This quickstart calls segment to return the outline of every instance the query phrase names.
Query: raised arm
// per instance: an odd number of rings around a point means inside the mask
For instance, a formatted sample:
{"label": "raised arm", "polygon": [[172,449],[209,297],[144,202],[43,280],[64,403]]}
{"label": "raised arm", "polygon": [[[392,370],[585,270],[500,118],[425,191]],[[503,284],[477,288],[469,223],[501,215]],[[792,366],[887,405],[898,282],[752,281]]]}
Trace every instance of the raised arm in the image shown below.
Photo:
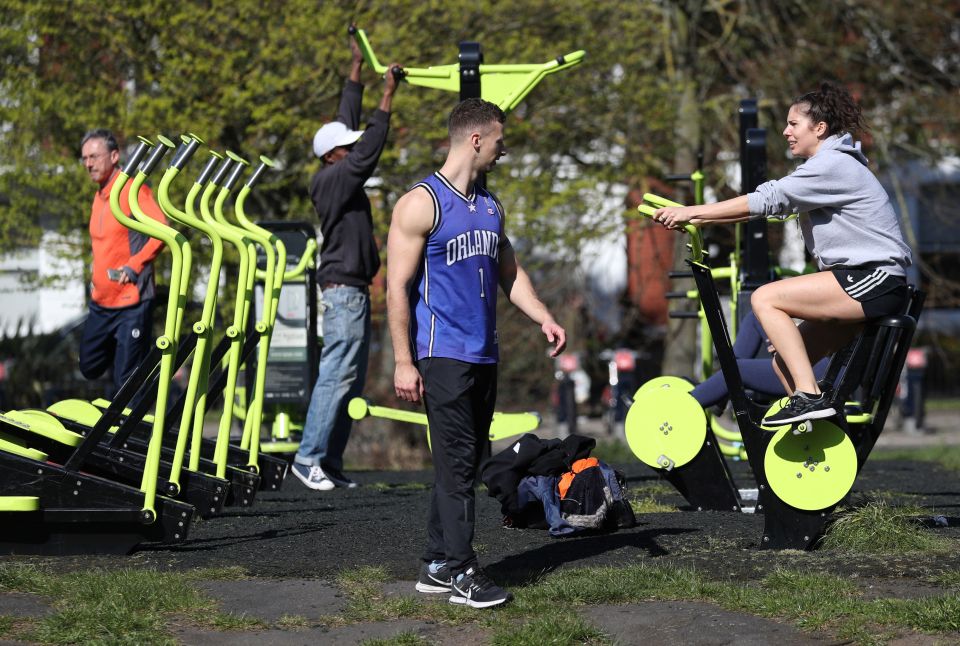
{"label": "raised arm", "polygon": [[395,354],[395,390],[398,397],[406,401],[420,402],[423,392],[422,378],[413,363],[410,333],[410,290],[423,256],[427,236],[433,225],[434,209],[432,199],[424,189],[415,189],[400,198],[393,211],[387,244],[387,301],[388,323]]}
{"label": "raised arm", "polygon": [[548,341],[554,345],[551,354],[552,358],[558,355],[566,348],[566,332],[554,319],[546,306],[539,298],[527,274],[520,265],[509,239],[505,236],[499,252],[499,275],[500,285],[509,300],[534,322],[539,324]]}

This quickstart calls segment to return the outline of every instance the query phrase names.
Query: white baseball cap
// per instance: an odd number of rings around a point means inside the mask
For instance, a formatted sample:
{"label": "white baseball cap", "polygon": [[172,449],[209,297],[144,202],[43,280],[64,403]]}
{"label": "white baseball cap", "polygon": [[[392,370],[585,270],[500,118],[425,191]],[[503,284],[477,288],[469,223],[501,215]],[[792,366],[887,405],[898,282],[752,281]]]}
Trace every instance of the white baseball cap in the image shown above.
{"label": "white baseball cap", "polygon": [[347,146],[356,142],[364,132],[361,130],[351,130],[343,123],[339,121],[333,121],[321,127],[316,133],[313,140],[313,151],[318,158],[321,158],[336,147],[341,146]]}

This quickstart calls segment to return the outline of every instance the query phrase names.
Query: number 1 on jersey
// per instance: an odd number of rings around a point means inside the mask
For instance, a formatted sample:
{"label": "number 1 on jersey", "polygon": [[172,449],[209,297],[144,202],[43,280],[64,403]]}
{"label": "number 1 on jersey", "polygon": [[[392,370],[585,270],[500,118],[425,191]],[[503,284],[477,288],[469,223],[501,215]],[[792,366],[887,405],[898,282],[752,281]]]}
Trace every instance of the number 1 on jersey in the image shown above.
{"label": "number 1 on jersey", "polygon": [[480,294],[481,298],[485,298],[484,279],[484,270],[483,268],[479,268],[480,281],[481,287]]}

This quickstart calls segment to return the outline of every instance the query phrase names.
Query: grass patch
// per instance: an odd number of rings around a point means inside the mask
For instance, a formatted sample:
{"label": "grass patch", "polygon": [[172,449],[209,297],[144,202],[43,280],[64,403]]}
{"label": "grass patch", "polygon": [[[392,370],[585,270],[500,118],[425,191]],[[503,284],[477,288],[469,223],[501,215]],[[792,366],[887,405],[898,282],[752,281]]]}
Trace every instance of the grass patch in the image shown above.
{"label": "grass patch", "polygon": [[219,631],[240,631],[264,628],[267,628],[267,623],[260,619],[244,614],[214,612],[202,617],[196,617],[199,623],[203,623]]}
{"label": "grass patch", "polygon": [[951,471],[960,471],[960,446],[951,446],[942,445],[925,447],[892,449],[879,449],[871,452],[871,459],[890,460],[911,460],[935,463]]}
{"label": "grass patch", "polygon": [[653,495],[648,496],[630,497],[629,502],[635,515],[650,513],[677,512],[676,506],[659,502]]}
{"label": "grass patch", "polygon": [[93,570],[60,574],[52,570],[29,565],[6,564],[0,568],[0,585],[5,589],[36,593],[51,598],[55,612],[34,622],[18,634],[19,638],[49,643],[92,643],[135,644],[142,643],[171,644],[176,642],[165,630],[169,615],[175,613],[202,613],[214,611],[214,604],[190,586],[183,575],[145,570],[122,569],[113,571]]}
{"label": "grass patch", "polygon": [[177,642],[167,631],[172,617],[181,616],[202,625],[224,630],[243,630],[263,626],[263,622],[247,617],[218,612],[215,602],[193,587],[193,583],[199,580],[244,578],[243,568],[221,568],[198,570],[188,573],[130,569],[61,572],[52,568],[23,563],[0,563],[0,590],[33,593],[49,598],[54,611],[50,615],[25,622],[15,630],[15,638],[46,643],[153,644],[173,644]]}
{"label": "grass patch", "polygon": [[276,626],[281,629],[302,629],[310,626],[310,622],[304,617],[300,615],[288,615],[284,614],[276,621]]}
{"label": "grass patch", "polygon": [[826,533],[820,544],[823,548],[851,553],[946,552],[954,545],[947,539],[932,533],[921,525],[917,519],[922,516],[929,515],[929,511],[914,507],[890,507],[882,500],[874,500],[855,508],[843,510],[827,529]]}
{"label": "grass patch", "polygon": [[653,496],[662,495],[676,495],[676,489],[671,485],[663,481],[653,481],[630,485],[628,491],[632,494]]}
{"label": "grass patch", "polygon": [[6,636],[12,629],[16,623],[16,618],[7,616],[0,616],[0,636]]}
{"label": "grass patch", "polygon": [[540,616],[518,626],[512,625],[502,626],[495,632],[491,642],[495,646],[512,646],[581,645],[606,644],[610,642],[602,632],[581,617],[565,612],[557,612],[548,616]]}
{"label": "grass patch", "polygon": [[428,646],[431,642],[417,633],[409,631],[405,631],[397,634],[390,638],[365,640],[360,643],[364,646]]}
{"label": "grass patch", "polygon": [[932,579],[932,582],[946,588],[954,588],[960,591],[960,572],[953,571],[940,574]]}
{"label": "grass patch", "polygon": [[604,462],[613,466],[624,464],[632,464],[638,460],[625,441],[617,439],[615,440],[606,440],[598,441],[591,455]]}
{"label": "grass patch", "polygon": [[225,566],[221,567],[205,568],[181,573],[190,581],[220,580],[231,581],[244,580],[250,578],[249,574],[245,568],[240,566]]}
{"label": "grass patch", "polygon": [[385,621],[401,618],[421,618],[425,616],[425,603],[418,598],[403,596],[386,597],[382,591],[383,584],[392,579],[383,567],[368,566],[342,573],[336,580],[337,585],[348,597],[350,601],[339,623],[355,623],[373,621]]}
{"label": "grass patch", "polygon": [[[518,590],[516,608],[527,615],[536,615],[556,605],[574,606],[578,605],[680,600],[713,602],[729,610],[789,621],[804,631],[824,630],[858,643],[875,643],[889,638],[892,632],[906,629],[940,633],[956,631],[960,620],[960,596],[955,593],[915,600],[887,599],[867,601],[854,583],[847,579],[825,574],[811,574],[786,570],[776,571],[755,584],[745,585],[735,581],[723,582],[706,580],[693,570],[663,566],[641,565],[624,568],[591,568],[558,572],[537,585]],[[558,630],[561,637],[565,630]]]}

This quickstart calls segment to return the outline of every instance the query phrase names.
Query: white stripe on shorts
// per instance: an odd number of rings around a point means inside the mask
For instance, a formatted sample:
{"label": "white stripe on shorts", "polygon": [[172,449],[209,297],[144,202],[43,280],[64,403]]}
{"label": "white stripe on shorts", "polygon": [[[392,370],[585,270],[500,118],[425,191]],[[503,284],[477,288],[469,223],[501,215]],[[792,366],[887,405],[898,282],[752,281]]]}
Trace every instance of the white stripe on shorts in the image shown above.
{"label": "white stripe on shorts", "polygon": [[875,288],[883,283],[889,274],[881,269],[877,269],[868,276],[848,287],[844,288],[848,295],[856,299],[868,293]]}

